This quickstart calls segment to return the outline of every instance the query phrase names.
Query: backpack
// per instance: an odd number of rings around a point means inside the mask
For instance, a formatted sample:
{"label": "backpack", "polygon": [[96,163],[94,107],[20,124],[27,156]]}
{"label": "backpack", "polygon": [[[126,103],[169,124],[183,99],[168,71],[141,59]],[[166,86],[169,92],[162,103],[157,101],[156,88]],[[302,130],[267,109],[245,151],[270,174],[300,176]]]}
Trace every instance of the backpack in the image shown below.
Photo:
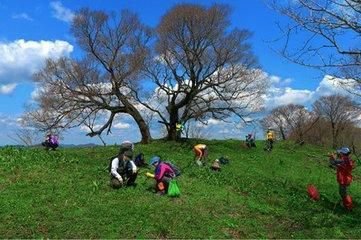
{"label": "backpack", "polygon": [[137,167],[146,166],[147,164],[145,161],[144,155],[145,154],[141,153],[139,154],[135,157],[134,162],[135,163]]}
{"label": "backpack", "polygon": [[219,162],[222,164],[229,164],[229,159],[222,156],[219,158]]}
{"label": "backpack", "polygon": [[180,176],[181,175],[181,171],[180,171],[179,167],[178,167],[174,164],[168,161],[164,161],[163,163],[167,164],[173,171],[174,172],[176,177]]}

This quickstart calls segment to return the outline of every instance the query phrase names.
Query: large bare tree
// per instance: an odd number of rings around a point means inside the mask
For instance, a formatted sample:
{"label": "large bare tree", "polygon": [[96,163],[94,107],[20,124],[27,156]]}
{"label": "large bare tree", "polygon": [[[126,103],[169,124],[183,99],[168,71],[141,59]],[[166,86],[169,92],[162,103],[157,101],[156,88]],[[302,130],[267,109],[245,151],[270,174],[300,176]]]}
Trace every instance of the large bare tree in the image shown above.
{"label": "large bare tree", "polygon": [[346,127],[352,126],[358,121],[361,113],[359,105],[353,101],[348,97],[343,96],[339,95],[323,96],[313,104],[313,108],[316,114],[320,117],[328,122],[331,127],[332,137],[332,147],[335,148],[338,146],[338,138],[341,132],[345,130]]}
{"label": "large bare tree", "polygon": [[242,119],[250,113],[251,109],[260,106],[261,96],[265,89],[265,81],[261,71],[257,70],[256,60],[251,50],[248,40],[250,34],[247,30],[230,29],[229,7],[221,5],[214,5],[207,7],[191,4],[180,4],[169,10],[162,18],[157,28],[157,38],[153,55],[148,60],[144,72],[147,77],[152,79],[156,88],[154,92],[154,101],[137,97],[147,108],[155,112],[168,131],[167,139],[175,140],[180,137],[176,130],[176,124],[180,122],[184,124],[191,119],[205,122],[210,118],[226,120],[234,116]]}
{"label": "large bare tree", "polygon": [[[112,124],[118,113],[128,114],[134,119],[140,130],[143,143],[148,143],[151,139],[149,128],[137,107],[137,103],[132,96],[130,89],[137,88],[140,70],[149,51],[147,46],[151,36],[151,31],[141,23],[136,15],[127,11],[122,11],[119,16],[113,13],[109,15],[102,11],[94,11],[87,9],[82,9],[76,15],[72,24],[71,30],[77,41],[79,47],[83,50],[82,57],[78,59],[63,58],[56,60],[47,60],[45,67],[33,76],[40,87],[36,106],[26,114],[25,118],[35,126],[43,130],[58,128],[69,128],[84,125],[89,126],[90,132],[86,135],[93,136],[101,135],[106,129],[109,134],[112,128]],[[98,128],[94,128],[94,121],[98,121]]]}
{"label": "large bare tree", "polygon": [[273,8],[293,21],[287,26],[281,26],[284,33],[284,45],[281,50],[281,54],[291,61],[307,66],[323,69],[327,74],[332,75],[343,83],[346,88],[356,94],[360,94],[361,78],[361,4],[360,0],[273,0]]}

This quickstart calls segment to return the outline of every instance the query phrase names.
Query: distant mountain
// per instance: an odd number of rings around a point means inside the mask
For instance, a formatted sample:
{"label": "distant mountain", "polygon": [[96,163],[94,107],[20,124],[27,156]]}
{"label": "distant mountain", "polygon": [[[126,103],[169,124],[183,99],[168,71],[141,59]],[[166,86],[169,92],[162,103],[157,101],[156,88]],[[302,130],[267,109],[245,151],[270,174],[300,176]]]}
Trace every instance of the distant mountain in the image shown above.
{"label": "distant mountain", "polygon": [[93,147],[102,146],[97,144],[91,143],[87,143],[85,144],[76,144],[78,145],[72,144],[60,144],[60,148],[84,148]]}

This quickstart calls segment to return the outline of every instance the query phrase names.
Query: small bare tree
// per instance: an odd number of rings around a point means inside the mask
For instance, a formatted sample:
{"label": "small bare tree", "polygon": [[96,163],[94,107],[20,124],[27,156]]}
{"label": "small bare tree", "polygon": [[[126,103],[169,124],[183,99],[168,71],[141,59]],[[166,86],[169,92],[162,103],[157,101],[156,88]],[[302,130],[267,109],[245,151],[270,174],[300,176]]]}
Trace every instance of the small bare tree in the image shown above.
{"label": "small bare tree", "polygon": [[102,116],[96,120],[103,123],[99,129],[90,128],[89,136],[99,136],[106,130],[110,134],[114,117],[120,113],[129,114],[137,124],[141,133],[143,143],[148,143],[151,139],[149,128],[137,107],[137,103],[131,95],[131,88],[137,87],[139,74],[148,51],[147,46],[151,33],[149,29],[141,24],[137,16],[127,11],[122,11],[119,18],[116,14],[109,15],[101,11],[92,11],[88,9],[82,9],[77,14],[73,21],[71,28],[79,46],[84,52],[83,59],[75,59],[63,58],[56,60],[47,60],[45,67],[34,75],[34,79],[41,87],[36,105],[25,116],[29,123],[43,130],[58,128],[71,128],[90,123],[94,117]]}
{"label": "small bare tree", "polygon": [[332,95],[330,96],[326,96],[322,97],[313,104],[313,108],[316,114],[321,118],[325,119],[329,123],[331,127],[332,139],[332,147],[336,148],[338,144],[338,138],[340,133],[346,128],[359,120],[360,113],[361,113],[359,105],[353,101],[348,97],[343,96],[339,95]]}
{"label": "small bare tree", "polygon": [[143,73],[152,80],[156,86],[155,94],[158,99],[162,99],[162,105],[155,105],[145,99],[138,98],[147,108],[155,112],[168,131],[167,140],[175,140],[180,137],[176,130],[176,124],[180,122],[184,124],[191,119],[205,122],[209,118],[224,120],[235,115],[242,119],[252,111],[251,107],[260,106],[261,96],[265,89],[265,79],[261,72],[255,69],[256,65],[256,60],[247,41],[250,35],[249,31],[236,29],[231,30],[229,18],[230,12],[228,7],[221,5],[213,5],[207,8],[199,5],[191,4],[180,4],[169,10],[162,18],[157,28],[157,39],[154,53],[148,60]]}
{"label": "small bare tree", "polygon": [[268,128],[274,129],[277,133],[278,136],[281,136],[282,140],[286,140],[287,139],[288,129],[289,131],[286,121],[283,116],[279,113],[278,108],[274,109],[266,116],[262,119],[261,119],[260,123],[263,129],[270,129]]}
{"label": "small bare tree", "polygon": [[287,104],[289,105],[280,106],[272,110],[270,114],[264,118],[261,122],[263,126],[272,127],[278,129],[283,139],[290,137],[295,139],[297,143],[303,143],[305,134],[311,129],[318,120],[318,116],[313,113],[308,111],[304,106],[300,105],[292,104]]}
{"label": "small bare tree", "polygon": [[280,52],[286,58],[301,65],[313,67],[324,70],[327,74],[331,74],[340,79],[347,89],[352,91],[353,93],[360,94],[359,88],[361,84],[361,44],[361,5],[360,0],[273,0],[271,5],[277,11],[291,19],[292,23],[287,26],[281,26],[284,34],[284,45]]}
{"label": "small bare tree", "polygon": [[37,130],[26,128],[22,128],[13,132],[13,134],[9,134],[8,137],[18,144],[20,145],[29,146],[33,146],[40,143],[41,139],[39,132]]}

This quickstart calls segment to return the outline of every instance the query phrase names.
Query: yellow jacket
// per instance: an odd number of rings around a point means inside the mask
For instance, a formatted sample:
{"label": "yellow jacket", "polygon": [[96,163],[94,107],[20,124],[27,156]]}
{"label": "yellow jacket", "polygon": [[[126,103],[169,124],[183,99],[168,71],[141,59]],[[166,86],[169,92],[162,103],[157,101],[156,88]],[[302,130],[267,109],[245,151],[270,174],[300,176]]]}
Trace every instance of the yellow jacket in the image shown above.
{"label": "yellow jacket", "polygon": [[274,132],[273,131],[269,131],[268,133],[267,131],[266,138],[268,140],[274,140]]}

